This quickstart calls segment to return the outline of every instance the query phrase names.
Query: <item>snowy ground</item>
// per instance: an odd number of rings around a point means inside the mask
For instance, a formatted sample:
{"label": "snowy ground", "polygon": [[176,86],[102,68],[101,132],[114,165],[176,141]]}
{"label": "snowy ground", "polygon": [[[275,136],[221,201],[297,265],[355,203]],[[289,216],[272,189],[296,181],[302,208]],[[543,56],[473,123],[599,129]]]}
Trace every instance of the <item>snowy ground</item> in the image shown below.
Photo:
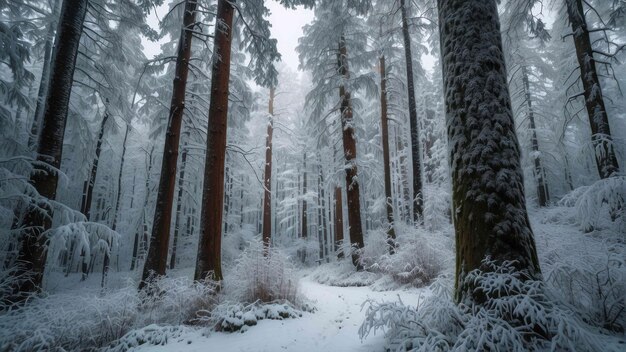
{"label": "snowy ground", "polygon": [[301,282],[301,293],[312,301],[317,309],[316,313],[303,313],[302,318],[283,320],[263,320],[244,333],[231,333],[211,332],[205,337],[206,329],[190,329],[174,341],[170,341],[164,346],[143,345],[134,351],[155,352],[174,351],[205,352],[209,346],[212,351],[247,351],[297,351],[301,352],[338,351],[384,351],[384,337],[381,333],[365,338],[362,342],[359,338],[358,330],[364,319],[364,313],[361,309],[362,303],[368,299],[389,301],[398,299],[398,295],[407,304],[416,305],[428,291],[415,289],[399,291],[376,292],[368,287],[334,287],[316,283],[305,277]]}

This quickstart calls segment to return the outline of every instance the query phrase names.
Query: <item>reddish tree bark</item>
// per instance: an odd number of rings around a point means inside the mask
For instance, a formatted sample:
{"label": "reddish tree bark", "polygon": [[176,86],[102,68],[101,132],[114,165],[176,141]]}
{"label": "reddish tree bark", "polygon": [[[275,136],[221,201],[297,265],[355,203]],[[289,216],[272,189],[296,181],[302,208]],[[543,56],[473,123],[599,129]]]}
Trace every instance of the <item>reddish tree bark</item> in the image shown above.
{"label": "reddish tree bark", "polygon": [[216,22],[218,26],[214,39],[214,50],[212,68],[211,93],[207,137],[207,144],[200,228],[200,235],[194,280],[204,280],[211,272],[215,280],[219,281],[223,279],[221,267],[221,250],[223,206],[224,196],[224,174],[227,133],[227,125],[228,103],[233,19],[234,9],[232,4],[235,0],[218,0]]}
{"label": "reddish tree bark", "polygon": [[[356,161],[356,141],[354,136],[353,117],[350,93],[342,83],[339,88],[339,93],[341,101],[340,109],[341,115],[344,154],[346,161],[346,187],[350,241],[351,245],[357,248],[353,249],[352,260],[357,270],[362,270],[362,266],[358,250],[364,247],[363,234],[361,220],[360,197],[359,184]],[[347,50],[344,37],[342,36],[339,42],[338,63],[338,71],[346,82],[349,78],[349,71],[347,57]]]}
{"label": "reddish tree bark", "polygon": [[173,87],[168,124],[165,138],[160,180],[157,196],[151,238],[139,288],[142,289],[151,278],[156,275],[163,276],[166,272],[172,213],[176,181],[177,166],[182,122],[185,108],[185,93],[189,68],[189,60],[191,56],[191,47],[195,23],[197,0],[187,0],[185,4],[182,27],[179,40]]}
{"label": "reddish tree bark", "polygon": [[263,229],[262,238],[265,246],[270,246],[272,229],[271,225],[271,215],[272,209],[271,205],[272,201],[271,185],[272,169],[272,148],[273,126],[273,119],[274,111],[273,107],[275,90],[271,86],[268,108],[269,119],[267,127],[267,134],[265,160],[264,181],[263,219]]}

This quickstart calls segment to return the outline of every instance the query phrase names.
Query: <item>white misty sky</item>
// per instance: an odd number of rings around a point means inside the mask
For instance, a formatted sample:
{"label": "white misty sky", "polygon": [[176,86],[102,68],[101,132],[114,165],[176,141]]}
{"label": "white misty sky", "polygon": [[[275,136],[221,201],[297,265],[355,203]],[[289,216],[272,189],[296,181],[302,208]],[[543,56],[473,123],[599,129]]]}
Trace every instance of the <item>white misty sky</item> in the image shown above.
{"label": "white misty sky", "polygon": [[[273,38],[277,39],[278,43],[278,49],[282,57],[281,61],[296,72],[299,62],[297,53],[295,49],[298,44],[298,40],[302,35],[302,27],[313,20],[313,11],[299,6],[296,10],[286,9],[276,1],[268,1],[266,5],[272,13],[268,19],[272,25],[271,32]],[[168,11],[169,4],[164,4],[158,8],[156,13],[153,11],[148,18],[148,23],[153,29],[158,29],[158,21],[157,17],[160,18]],[[144,47],[144,52],[148,58],[152,58],[156,55],[160,53],[160,47],[161,43],[153,43],[145,39],[141,40]]]}

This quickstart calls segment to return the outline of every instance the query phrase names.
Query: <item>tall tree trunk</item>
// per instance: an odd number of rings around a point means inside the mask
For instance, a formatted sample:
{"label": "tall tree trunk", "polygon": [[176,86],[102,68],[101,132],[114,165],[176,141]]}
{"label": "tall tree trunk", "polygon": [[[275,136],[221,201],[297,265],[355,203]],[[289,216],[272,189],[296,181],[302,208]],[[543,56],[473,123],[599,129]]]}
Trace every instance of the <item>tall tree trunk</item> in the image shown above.
{"label": "tall tree trunk", "polygon": [[336,187],[335,190],[335,247],[334,249],[337,254],[337,258],[343,258],[344,256],[343,250],[341,248],[344,239],[343,232],[343,215],[342,196],[342,192],[340,187]]}
{"label": "tall tree trunk", "polygon": [[[342,83],[339,88],[339,93],[341,101],[340,110],[341,116],[344,154],[346,162],[346,187],[350,243],[354,248],[352,255],[352,260],[357,270],[362,270],[362,265],[360,258],[359,250],[364,247],[363,234],[361,220],[361,216],[359,186],[359,182],[357,174],[356,155],[357,150],[353,123],[354,125],[350,93]],[[344,37],[342,36],[339,43],[338,62],[338,70],[344,81],[348,81],[349,77],[349,71],[347,57],[347,50]]]}
{"label": "tall tree trunk", "polygon": [[619,172],[618,161],[613,146],[613,142],[601,87],[596,68],[591,41],[581,0],[566,0],[568,15],[573,33],[573,37],[580,73],[580,78],[583,84],[585,103],[592,135],[591,140],[595,156],[596,164],[600,178],[607,178]]}
{"label": "tall tree trunk", "polygon": [[[56,46],[54,52],[49,84],[51,88],[47,93],[42,127],[37,148],[37,162],[33,166],[30,182],[42,198],[31,200],[25,215],[20,239],[21,245],[18,254],[19,269],[13,273],[18,279],[12,290],[12,296],[7,299],[12,302],[22,301],[28,293],[40,291],[41,287],[46,259],[47,230],[52,227],[53,211],[50,201],[55,199],[58,180],[58,171],[62,158],[63,142],[68,113],[75,66],[88,0],[67,0],[64,1],[56,34]],[[24,275],[29,278],[24,280]]]}
{"label": "tall tree trunk", "polygon": [[83,196],[81,207],[81,212],[86,216],[87,220],[91,220],[91,206],[93,194],[93,191],[97,175],[99,160],[101,152],[103,140],[104,131],[106,126],[106,123],[109,118],[109,114],[105,106],[105,110],[99,131],[96,145],[95,156],[93,160],[89,178],[86,182],[85,189]]}
{"label": "tall tree trunk", "polygon": [[270,87],[270,92],[268,108],[268,118],[266,146],[265,158],[264,181],[263,219],[263,228],[262,237],[265,247],[270,245],[272,229],[271,227],[272,199],[271,187],[272,181],[272,148],[273,126],[273,120],[274,110],[273,108],[275,91],[275,87]]}
{"label": "tall tree trunk", "polygon": [[122,151],[118,176],[117,188],[117,192],[115,198],[116,199],[115,204],[113,216],[113,220],[111,228],[114,232],[116,230],[117,222],[118,222],[119,210],[120,203],[122,190],[122,179],[125,160],[125,156],[127,149],[127,141],[131,126],[128,122],[126,125],[125,133],[122,146]]}
{"label": "tall tree trunk", "polygon": [[47,94],[50,77],[50,70],[53,47],[53,43],[55,36],[55,31],[57,24],[57,16],[59,4],[62,0],[54,0],[52,4],[52,14],[55,21],[51,21],[48,25],[46,39],[44,46],[44,52],[42,73],[38,90],[37,100],[29,137],[28,145],[32,151],[37,148],[36,142],[37,143],[41,121],[43,114],[45,101]]}
{"label": "tall tree trunk", "polygon": [[[193,31],[195,23],[197,0],[186,0],[185,5],[182,26],[179,39],[175,72],[168,124],[165,138],[162,163],[151,237],[147,255],[139,288],[140,290],[155,276],[164,276],[166,271],[173,205],[176,182],[177,167],[181,129],[185,106],[185,93],[189,68],[189,60],[191,56]],[[179,195],[182,195],[182,184],[180,184]],[[181,170],[181,180],[184,175]]]}
{"label": "tall tree trunk", "polygon": [[411,42],[408,24],[407,11],[404,0],[400,0],[401,13],[402,17],[402,30],[404,42],[407,79],[409,114],[411,142],[412,162],[413,196],[413,221],[416,223],[421,223],[423,214],[422,173],[421,170],[421,159],[419,135],[419,128],[417,118],[417,112],[415,96],[411,47]]}
{"label": "tall tree trunk", "polygon": [[221,281],[223,277],[221,267],[221,232],[223,212],[224,188],[224,174],[227,128],[228,103],[232,33],[232,28],[234,9],[232,4],[236,1],[218,0],[216,20],[219,30],[216,30],[214,41],[214,49],[212,67],[211,93],[207,135],[207,144],[200,228],[200,235],[194,280],[203,280],[212,272],[214,280]]}
{"label": "tall tree trunk", "polygon": [[533,157],[534,165],[533,174],[537,187],[537,193],[539,204],[542,207],[547,206],[549,201],[549,195],[547,183],[545,179],[545,171],[542,166],[534,117],[534,111],[532,105],[531,96],[527,66],[522,66],[521,70],[527,108],[527,116],[529,120],[529,126],[531,133],[531,141],[533,153]]}
{"label": "tall tree trunk", "polygon": [[317,189],[318,187],[317,198],[317,227],[319,250],[319,255],[318,255],[320,262],[324,257],[324,232],[323,215],[324,211],[323,206],[323,196],[324,198],[323,189],[323,181],[322,168],[320,163],[318,173],[318,182]]}
{"label": "tall tree trunk", "polygon": [[144,187],[144,197],[141,216],[141,224],[138,224],[136,229],[130,270],[134,271],[137,260],[141,256],[142,258],[145,253],[145,244],[147,241],[147,236],[146,209],[149,201],[150,189],[150,177],[153,163],[153,159],[152,157],[154,149],[154,145],[153,144],[148,155],[148,159],[146,171],[146,177]]}
{"label": "tall tree trunk", "polygon": [[381,93],[380,97],[381,107],[381,134],[383,154],[385,196],[387,219],[389,223],[389,227],[387,233],[389,248],[390,253],[394,253],[396,244],[395,241],[396,237],[394,228],[395,224],[394,220],[392,194],[392,189],[390,165],[389,137],[388,126],[388,115],[387,104],[386,77],[385,56],[381,55],[379,59],[381,82]]}
{"label": "tall tree trunk", "polygon": [[187,147],[187,143],[185,140],[181,157],[181,169],[179,174],[178,185],[177,204],[172,246],[169,270],[174,269],[176,264],[178,241],[180,232],[180,227],[182,226],[183,208],[183,200],[185,176],[185,171],[187,159],[188,148]]}
{"label": "tall tree trunk", "polygon": [[[303,170],[302,193],[303,197],[301,213],[301,237],[306,243],[308,240],[308,215],[306,193],[307,195],[307,176],[306,161],[307,155],[305,151],[303,161]],[[306,246],[300,250],[302,264],[306,261],[307,250]]]}
{"label": "tall tree trunk", "polygon": [[474,290],[466,275],[477,268],[492,273],[494,266],[483,264],[487,258],[498,266],[509,261],[528,280],[541,279],[541,274],[533,234],[526,211],[519,146],[516,135],[507,83],[507,75],[503,54],[496,0],[438,0],[440,37],[447,126],[452,175],[452,186],[456,247],[456,286],[455,297],[458,302],[482,304],[486,299],[480,290]]}

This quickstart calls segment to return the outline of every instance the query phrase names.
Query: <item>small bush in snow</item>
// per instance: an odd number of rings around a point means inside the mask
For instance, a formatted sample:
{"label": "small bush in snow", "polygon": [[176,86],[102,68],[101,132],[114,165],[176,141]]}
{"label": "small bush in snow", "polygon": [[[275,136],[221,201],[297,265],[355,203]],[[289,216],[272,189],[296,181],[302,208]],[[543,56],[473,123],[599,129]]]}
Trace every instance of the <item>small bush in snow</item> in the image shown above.
{"label": "small bush in snow", "polygon": [[[509,263],[499,267],[493,272],[472,271],[466,278],[472,281],[474,287],[487,297],[485,304],[477,305],[467,302],[455,305],[451,298],[452,279],[433,284],[433,293],[419,306],[410,308],[401,302],[391,303],[381,303],[367,302],[366,319],[359,330],[361,338],[380,329],[385,330],[390,349],[397,351],[600,351],[620,351],[619,340],[600,335],[600,331],[586,324],[567,307],[546,295],[543,282],[524,281]],[[485,261],[484,265],[494,265]]]}
{"label": "small bush in snow", "polygon": [[256,325],[258,321],[263,319],[280,320],[291,318],[302,317],[302,310],[297,308],[287,301],[280,303],[263,303],[258,301],[251,304],[245,305],[241,303],[226,303],[218,306],[213,310],[212,315],[209,321],[213,322],[214,330],[230,332],[239,331],[244,332],[251,326]]}
{"label": "small bush in snow", "polygon": [[298,279],[295,270],[288,257],[278,249],[271,247],[269,249],[265,248],[261,240],[253,240],[238,258],[229,278],[225,283],[224,292],[229,300],[236,302],[251,303],[258,301],[263,302],[287,301],[297,304],[299,300]]}
{"label": "small bush in snow", "polygon": [[580,187],[563,198],[559,203],[560,205],[571,206],[575,206],[577,211],[577,215],[582,231],[589,232],[599,227],[611,227],[615,226],[617,231],[626,232],[626,176],[617,176],[599,180],[590,186]]}
{"label": "small bush in snow", "polygon": [[385,232],[378,231],[371,232],[364,250],[363,258],[364,266],[368,271],[380,273],[393,279],[397,286],[406,286],[421,287],[429,284],[443,271],[447,264],[445,258],[453,258],[450,242],[443,233],[427,231],[421,228],[417,229],[408,226],[398,225],[397,247],[393,254],[389,254]]}

